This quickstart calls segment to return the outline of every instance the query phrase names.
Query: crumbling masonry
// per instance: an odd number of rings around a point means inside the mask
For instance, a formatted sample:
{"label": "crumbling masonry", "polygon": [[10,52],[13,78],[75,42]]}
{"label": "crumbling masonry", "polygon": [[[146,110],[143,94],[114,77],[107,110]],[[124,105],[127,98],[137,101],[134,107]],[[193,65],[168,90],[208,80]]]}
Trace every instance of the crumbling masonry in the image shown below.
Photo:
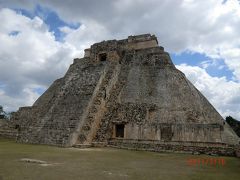
{"label": "crumbling masonry", "polygon": [[19,130],[17,140],[21,142],[57,145],[66,147],[70,146],[97,145],[102,144],[115,147],[156,151],[186,151],[202,153],[211,153],[227,155],[233,155],[237,152],[236,148],[240,141],[238,137],[209,102],[187,79],[184,74],[175,67],[171,60],[169,54],[159,45],[155,35],[145,34],[137,36],[130,36],[126,39],[120,40],[111,40],[93,44],[90,49],[86,49],[84,58],[75,59],[64,77],[56,80],[42,96],[30,107],[23,107],[12,117]]}

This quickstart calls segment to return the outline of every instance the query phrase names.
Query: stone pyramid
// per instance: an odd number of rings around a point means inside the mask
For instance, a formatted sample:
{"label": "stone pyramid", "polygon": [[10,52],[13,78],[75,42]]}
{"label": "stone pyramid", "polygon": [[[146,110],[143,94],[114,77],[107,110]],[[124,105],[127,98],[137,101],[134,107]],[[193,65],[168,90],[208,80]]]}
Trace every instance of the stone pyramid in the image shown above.
{"label": "stone pyramid", "polygon": [[120,40],[111,40],[93,44],[90,49],[86,49],[84,58],[74,60],[64,77],[56,80],[36,102],[30,107],[23,107],[14,115],[13,119],[19,127],[18,141],[31,143],[56,145],[65,146],[72,146],[78,144],[104,143],[117,146],[130,144],[134,142],[142,143],[151,142],[166,144],[167,143],[193,143],[204,146],[213,145],[235,145],[239,143],[239,138],[210,103],[174,65],[168,53],[164,51],[164,48],[158,45],[157,39],[154,35],[144,34],[145,35],[130,36],[126,39]]}

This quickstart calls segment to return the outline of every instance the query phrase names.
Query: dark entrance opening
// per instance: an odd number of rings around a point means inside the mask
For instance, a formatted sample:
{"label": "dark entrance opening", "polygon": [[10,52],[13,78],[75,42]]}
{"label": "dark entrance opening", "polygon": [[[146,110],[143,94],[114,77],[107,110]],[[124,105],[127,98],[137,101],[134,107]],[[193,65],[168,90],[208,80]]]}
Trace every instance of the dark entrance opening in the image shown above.
{"label": "dark entrance opening", "polygon": [[119,138],[124,138],[124,124],[116,124],[116,137]]}
{"label": "dark entrance opening", "polygon": [[19,129],[20,127],[17,123],[15,126],[15,129]]}
{"label": "dark entrance opening", "polygon": [[106,61],[107,59],[107,54],[106,53],[103,53],[99,54],[99,60],[102,61]]}
{"label": "dark entrance opening", "polygon": [[161,139],[165,141],[171,141],[173,134],[171,127],[172,126],[163,126],[165,127],[161,127]]}

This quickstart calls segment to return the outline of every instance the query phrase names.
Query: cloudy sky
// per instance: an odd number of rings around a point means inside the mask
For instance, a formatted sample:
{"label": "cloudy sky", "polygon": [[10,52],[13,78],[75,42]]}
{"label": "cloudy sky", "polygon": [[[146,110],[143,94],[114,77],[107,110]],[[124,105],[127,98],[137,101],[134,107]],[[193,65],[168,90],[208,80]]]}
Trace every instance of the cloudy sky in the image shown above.
{"label": "cloudy sky", "polygon": [[95,42],[110,39],[123,39],[130,35],[145,33],[155,34],[158,38],[159,44],[164,47],[171,55],[173,61],[180,70],[184,72],[188,79],[202,92],[221,114],[223,117],[230,115],[240,120],[240,0],[113,0],[37,0],[0,0],[0,104],[8,111],[15,111],[21,106],[29,106],[44,92],[55,79],[62,77],[74,58],[83,56],[83,50]]}

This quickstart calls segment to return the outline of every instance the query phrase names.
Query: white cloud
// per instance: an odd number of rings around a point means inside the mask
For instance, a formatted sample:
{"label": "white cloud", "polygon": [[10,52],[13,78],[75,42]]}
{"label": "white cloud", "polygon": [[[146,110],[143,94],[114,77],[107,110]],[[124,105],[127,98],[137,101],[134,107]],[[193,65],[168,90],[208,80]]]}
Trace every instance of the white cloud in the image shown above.
{"label": "white cloud", "polygon": [[35,93],[34,90],[35,89],[26,87],[26,88],[21,89],[21,96],[10,96],[4,92],[4,91],[0,89],[0,102],[4,104],[0,104],[3,105],[5,111],[15,111],[21,106],[27,106],[32,105],[35,100],[39,97],[39,95],[36,91]]}
{"label": "white cloud", "polygon": [[197,66],[191,66],[184,64],[182,64],[175,67],[179,68],[178,69],[185,73],[186,77],[196,86],[213,105],[221,114],[222,116],[226,116],[230,115],[238,119],[240,119],[240,103],[239,105],[240,99],[240,84],[236,82],[231,81],[227,81],[225,77],[213,77],[208,74],[205,70]]}
{"label": "white cloud", "polygon": [[107,29],[96,22],[89,22],[85,25],[86,24],[82,24],[78,29],[71,29],[68,27],[64,27],[60,28],[61,31],[65,33],[66,33],[66,35],[64,39],[65,41],[66,42],[74,46],[79,49],[82,53],[81,52],[81,56],[83,56],[84,49],[88,48],[94,43],[102,41],[109,37],[109,33]]}
{"label": "white cloud", "polygon": [[[15,110],[16,106],[31,105],[39,95],[34,92],[34,88],[45,88],[49,86],[52,81],[62,76],[65,72],[72,60],[74,56],[76,57],[80,54],[73,45],[66,43],[62,43],[55,41],[55,38],[51,32],[49,32],[47,27],[41,19],[37,17],[33,19],[28,18],[9,9],[0,9],[0,21],[4,23],[0,27],[0,83],[3,87],[1,89],[0,103],[4,105],[6,104],[8,108],[7,110]],[[13,31],[17,31],[20,33],[16,35],[8,35]]]}
{"label": "white cloud", "polygon": [[[106,38],[122,38],[132,34],[147,33],[153,33],[157,35],[160,43],[167,50],[171,52],[182,52],[188,50],[196,52],[203,53],[212,58],[224,59],[226,65],[232,70],[236,80],[240,82],[240,56],[238,52],[240,51],[240,4],[238,0],[228,0],[224,3],[220,0],[210,0],[206,1],[192,0],[148,0],[136,0],[132,1],[126,0],[119,0],[113,1],[109,0],[97,1],[99,0],[91,1],[84,0],[78,1],[52,1],[40,0],[42,4],[51,8],[58,12],[59,16],[67,21],[74,21],[83,23],[86,27],[90,26],[94,23],[97,24],[96,31],[96,35],[101,35],[99,29],[105,29],[108,33]],[[81,37],[76,36],[76,41],[81,42]]]}

